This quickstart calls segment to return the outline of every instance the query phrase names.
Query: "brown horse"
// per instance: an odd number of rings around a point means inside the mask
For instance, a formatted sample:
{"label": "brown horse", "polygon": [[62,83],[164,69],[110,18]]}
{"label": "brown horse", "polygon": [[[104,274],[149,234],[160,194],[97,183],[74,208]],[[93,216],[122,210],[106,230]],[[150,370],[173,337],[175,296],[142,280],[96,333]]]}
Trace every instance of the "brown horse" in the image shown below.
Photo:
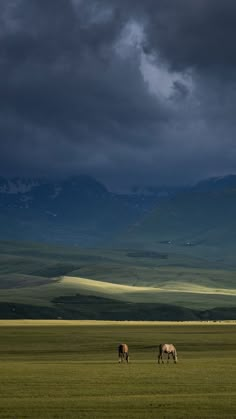
{"label": "brown horse", "polygon": [[128,345],[126,344],[120,344],[118,347],[118,351],[119,363],[123,362],[125,359],[127,363],[129,362],[129,358]]}
{"label": "brown horse", "polygon": [[175,346],[172,344],[161,344],[159,347],[158,363],[160,363],[160,359],[164,364],[163,355],[166,354],[168,355],[167,362],[169,362],[170,356],[170,355],[172,356],[175,363],[177,363],[177,352]]}

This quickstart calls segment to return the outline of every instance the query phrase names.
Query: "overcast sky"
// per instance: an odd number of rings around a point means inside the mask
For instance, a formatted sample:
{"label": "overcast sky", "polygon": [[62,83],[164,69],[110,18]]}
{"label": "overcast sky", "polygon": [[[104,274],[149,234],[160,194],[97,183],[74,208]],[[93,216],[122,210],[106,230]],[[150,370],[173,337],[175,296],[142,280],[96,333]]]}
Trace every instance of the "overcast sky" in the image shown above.
{"label": "overcast sky", "polygon": [[63,176],[85,173],[96,177],[114,190],[133,185],[187,184],[209,176],[218,176],[236,172],[236,0],[11,0],[1,0],[0,27],[0,174],[12,176]]}

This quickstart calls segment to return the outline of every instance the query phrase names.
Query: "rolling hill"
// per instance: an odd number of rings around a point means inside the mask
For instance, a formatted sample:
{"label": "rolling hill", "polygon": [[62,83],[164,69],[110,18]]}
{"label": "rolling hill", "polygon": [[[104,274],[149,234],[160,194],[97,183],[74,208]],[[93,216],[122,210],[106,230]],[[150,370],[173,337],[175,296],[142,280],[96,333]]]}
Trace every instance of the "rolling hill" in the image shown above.
{"label": "rolling hill", "polygon": [[203,259],[171,253],[164,254],[131,250],[87,249],[69,248],[13,242],[0,242],[0,318],[43,318],[137,320],[167,320],[236,319],[236,299],[235,270],[229,267],[224,267]]}

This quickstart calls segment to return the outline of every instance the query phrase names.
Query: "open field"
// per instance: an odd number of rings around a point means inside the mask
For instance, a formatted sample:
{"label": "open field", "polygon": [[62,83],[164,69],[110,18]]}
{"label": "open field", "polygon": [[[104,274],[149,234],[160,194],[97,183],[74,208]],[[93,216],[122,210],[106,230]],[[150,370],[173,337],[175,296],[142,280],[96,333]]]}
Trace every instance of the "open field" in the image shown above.
{"label": "open field", "polygon": [[[170,418],[236,418],[236,322],[204,323],[199,322],[171,323],[114,322],[16,321],[0,321],[1,338],[0,343],[0,418],[7,418]],[[179,364],[158,365],[156,361],[157,355],[157,345],[162,342],[173,342],[178,348]],[[117,345],[122,341],[128,342],[130,350],[130,364],[117,364]]]}

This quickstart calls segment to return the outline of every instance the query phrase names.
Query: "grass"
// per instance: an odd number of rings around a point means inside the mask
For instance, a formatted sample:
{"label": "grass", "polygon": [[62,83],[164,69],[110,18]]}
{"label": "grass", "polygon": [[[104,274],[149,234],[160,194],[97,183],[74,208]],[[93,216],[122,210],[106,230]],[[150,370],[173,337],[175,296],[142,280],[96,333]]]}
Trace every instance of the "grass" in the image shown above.
{"label": "grass", "polygon": [[[59,322],[6,322],[0,321],[1,338],[0,343],[0,392],[0,418],[153,418],[236,418],[236,366],[235,349],[236,343],[235,324],[213,323],[167,323],[149,323]],[[173,342],[177,347],[179,358],[179,364],[158,365],[156,361],[157,355],[157,345],[162,342]],[[117,363],[117,344],[123,340],[129,344],[131,361],[129,365]]]}

